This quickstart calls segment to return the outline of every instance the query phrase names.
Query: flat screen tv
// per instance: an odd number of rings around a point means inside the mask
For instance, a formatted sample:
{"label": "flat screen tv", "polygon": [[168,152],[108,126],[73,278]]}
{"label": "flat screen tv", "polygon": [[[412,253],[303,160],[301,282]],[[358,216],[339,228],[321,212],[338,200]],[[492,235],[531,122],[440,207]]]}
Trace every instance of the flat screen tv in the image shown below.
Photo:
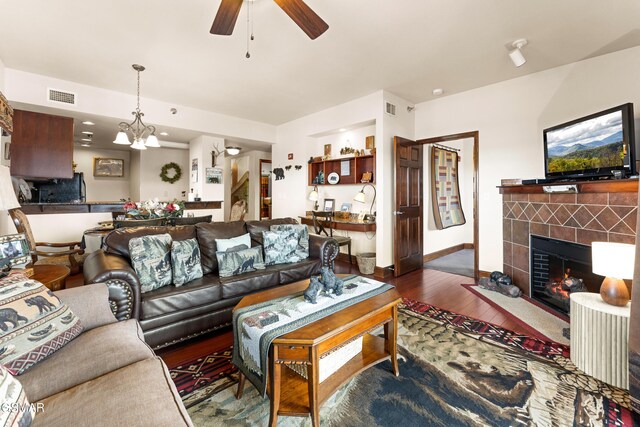
{"label": "flat screen tv", "polygon": [[543,130],[545,159],[545,177],[551,179],[576,179],[612,175],[613,171],[623,171],[627,175],[635,175],[635,142],[633,104],[629,103],[619,106]]}

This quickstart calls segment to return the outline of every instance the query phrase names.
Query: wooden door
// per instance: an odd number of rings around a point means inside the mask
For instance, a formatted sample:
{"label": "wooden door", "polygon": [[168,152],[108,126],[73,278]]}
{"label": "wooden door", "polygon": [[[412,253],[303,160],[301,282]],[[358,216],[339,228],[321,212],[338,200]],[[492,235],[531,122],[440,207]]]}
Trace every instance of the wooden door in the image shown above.
{"label": "wooden door", "polygon": [[413,141],[398,137],[394,137],[395,163],[395,184],[396,182],[394,221],[394,262],[395,266],[394,273],[396,277],[415,270],[423,268],[423,155],[423,146]]}

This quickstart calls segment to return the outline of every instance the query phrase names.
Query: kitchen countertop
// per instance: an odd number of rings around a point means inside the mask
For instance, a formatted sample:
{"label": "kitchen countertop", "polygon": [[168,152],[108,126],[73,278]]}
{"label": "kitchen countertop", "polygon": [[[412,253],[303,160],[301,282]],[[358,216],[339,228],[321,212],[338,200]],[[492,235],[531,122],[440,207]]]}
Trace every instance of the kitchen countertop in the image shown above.
{"label": "kitchen countertop", "polygon": [[[21,209],[24,213],[29,215],[38,214],[84,213],[97,213],[122,211],[125,202],[119,201],[88,201],[90,202],[74,203],[70,202],[66,203],[25,203],[21,205]],[[185,202],[185,208],[189,210],[212,209],[220,209],[222,206],[222,201],[200,201],[196,202]]]}

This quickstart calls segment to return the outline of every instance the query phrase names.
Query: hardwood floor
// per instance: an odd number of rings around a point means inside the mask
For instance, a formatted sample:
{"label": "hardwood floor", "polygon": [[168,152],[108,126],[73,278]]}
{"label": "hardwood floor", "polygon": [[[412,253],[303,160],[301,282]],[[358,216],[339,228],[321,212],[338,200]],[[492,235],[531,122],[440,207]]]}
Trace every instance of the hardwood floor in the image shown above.
{"label": "hardwood floor", "polygon": [[[395,285],[402,297],[417,300],[447,310],[492,323],[517,332],[527,333],[502,313],[460,285],[473,283],[473,278],[432,270],[421,269],[407,274],[398,278],[390,278],[385,281]],[[191,340],[188,342],[155,352],[170,366],[174,366],[188,359],[230,347],[233,341],[232,330],[228,328],[222,331]],[[352,274],[360,274],[356,265],[351,265],[347,262],[336,261],[336,273]]]}

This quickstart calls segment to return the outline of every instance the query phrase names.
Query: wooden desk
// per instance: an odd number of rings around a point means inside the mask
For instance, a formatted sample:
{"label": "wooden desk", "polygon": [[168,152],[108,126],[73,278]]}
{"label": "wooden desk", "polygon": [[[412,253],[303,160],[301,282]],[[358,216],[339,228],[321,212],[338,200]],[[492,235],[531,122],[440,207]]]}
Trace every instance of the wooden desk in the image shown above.
{"label": "wooden desk", "polygon": [[[334,218],[331,222],[331,227],[335,230],[353,231],[364,232],[376,232],[376,223],[371,221],[358,220],[354,219],[347,219]],[[313,216],[299,216],[301,223],[306,225],[313,226]]]}
{"label": "wooden desk", "polygon": [[64,265],[54,264],[49,265],[33,265],[34,273],[31,277],[31,279],[41,282],[48,288],[53,291],[57,291],[65,288],[65,283],[66,279],[70,274],[70,269]]}

